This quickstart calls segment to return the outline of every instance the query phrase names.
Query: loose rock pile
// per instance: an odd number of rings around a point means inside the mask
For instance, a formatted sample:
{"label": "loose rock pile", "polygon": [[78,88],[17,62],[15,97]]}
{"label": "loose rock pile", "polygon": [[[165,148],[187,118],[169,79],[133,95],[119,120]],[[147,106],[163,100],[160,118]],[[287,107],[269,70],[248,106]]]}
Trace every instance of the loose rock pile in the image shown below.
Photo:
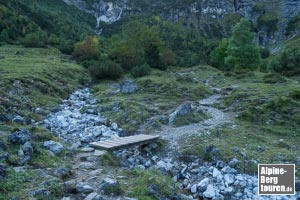
{"label": "loose rock pile", "polygon": [[[277,200],[286,199],[296,199],[300,198],[299,193],[294,196],[258,196],[258,180],[257,176],[253,176],[246,174],[239,173],[235,168],[240,162],[234,158],[227,164],[222,161],[212,162],[205,162],[197,158],[188,158],[194,160],[193,162],[176,161],[169,158],[161,158],[156,155],[151,153],[155,148],[155,144],[150,144],[141,152],[134,148],[116,152],[116,156],[120,157],[120,164],[122,167],[135,168],[142,170],[153,169],[157,169],[168,175],[172,176],[174,180],[179,184],[182,194],[178,194],[178,199],[211,199],[218,200],[231,199],[236,200],[245,199],[279,199]],[[185,194],[190,194],[187,197]]]}
{"label": "loose rock pile", "polygon": [[43,125],[54,133],[56,133],[64,142],[75,145],[79,146],[82,144],[97,141],[111,139],[119,137],[118,135],[122,132],[122,129],[118,128],[118,124],[109,122],[105,117],[101,116],[97,108],[97,100],[90,93],[89,88],[78,90],[72,94],[68,100],[64,100],[62,105],[60,107],[60,111],[49,115],[43,122]]}

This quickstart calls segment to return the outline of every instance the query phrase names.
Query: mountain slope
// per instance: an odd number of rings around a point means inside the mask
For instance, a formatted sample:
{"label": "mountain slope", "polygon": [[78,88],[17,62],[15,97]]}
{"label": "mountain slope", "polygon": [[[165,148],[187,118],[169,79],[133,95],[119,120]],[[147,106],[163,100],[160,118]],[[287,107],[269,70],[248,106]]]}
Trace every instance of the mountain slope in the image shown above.
{"label": "mountain slope", "polygon": [[45,44],[53,45],[68,53],[72,52],[72,45],[77,41],[81,40],[88,35],[94,34],[95,19],[88,14],[79,10],[72,6],[70,6],[59,0],[53,0],[49,1],[43,0],[34,0],[36,1],[22,0],[10,1],[0,0],[1,19],[0,22],[0,42],[5,42],[13,44],[19,44],[23,42],[25,36],[32,33],[38,33],[42,31],[45,37],[38,37],[40,40],[43,39]]}
{"label": "mountain slope", "polygon": [[170,0],[150,1],[122,0],[111,1],[103,0],[91,0],[87,1],[79,0],[63,0],[69,4],[73,5],[95,16],[98,22],[112,23],[124,17],[134,14],[148,13],[149,14],[162,16],[165,19],[182,24],[187,27],[197,29],[204,35],[208,37],[214,37],[221,38],[229,35],[231,26],[241,17],[249,18],[253,23],[259,35],[260,44],[266,45],[277,44],[299,31],[299,21],[300,1],[288,0],[281,1],[275,0],[269,1],[247,0],[243,1],[239,0],[203,1],[191,0],[179,0],[175,2]]}

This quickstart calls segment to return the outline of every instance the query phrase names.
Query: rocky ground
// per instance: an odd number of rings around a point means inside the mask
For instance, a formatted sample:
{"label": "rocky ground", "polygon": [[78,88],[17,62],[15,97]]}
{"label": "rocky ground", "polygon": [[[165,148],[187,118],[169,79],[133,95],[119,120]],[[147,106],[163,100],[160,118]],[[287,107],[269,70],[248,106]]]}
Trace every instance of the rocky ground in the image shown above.
{"label": "rocky ground", "polygon": [[[119,137],[124,134],[122,129],[115,123],[102,116],[97,107],[97,100],[91,94],[88,88],[79,90],[70,95],[69,99],[64,101],[58,112],[51,114],[41,123],[47,128],[57,135],[66,143],[71,145],[70,149],[76,152],[72,164],[72,175],[65,180],[64,184],[68,192],[63,199],[83,199],[87,200],[106,199],[134,199],[128,197],[124,197],[123,186],[127,184],[126,176],[120,175],[119,170],[158,170],[166,176],[170,176],[176,184],[170,187],[173,192],[171,195],[164,195],[154,183],[147,186],[149,195],[157,199],[295,199],[300,198],[299,194],[293,197],[289,196],[277,196],[271,197],[257,196],[257,176],[239,173],[235,168],[239,165],[240,161],[233,158],[228,164],[220,160],[208,162],[196,157],[184,157],[178,153],[183,139],[193,134],[204,133],[209,134],[209,129],[225,123],[231,123],[232,114],[227,113],[215,107],[216,104],[220,104],[224,95],[228,95],[232,88],[214,89],[214,94],[208,98],[200,100],[198,105],[185,103],[178,107],[175,112],[170,115],[169,125],[165,125],[161,131],[154,133],[161,135],[162,139],[166,141],[162,147],[156,143],[147,145],[141,150],[135,147],[114,152],[112,155],[104,151],[97,150],[88,146],[88,142],[104,140]],[[180,127],[172,127],[172,119],[176,115],[182,115],[192,109],[206,111],[210,118],[199,123]],[[45,148],[55,153],[61,149],[58,143],[49,142],[44,144]],[[220,150],[212,146],[207,146],[206,151],[216,155]],[[62,169],[58,169],[58,173],[67,173]],[[25,143],[24,150],[29,149]]]}

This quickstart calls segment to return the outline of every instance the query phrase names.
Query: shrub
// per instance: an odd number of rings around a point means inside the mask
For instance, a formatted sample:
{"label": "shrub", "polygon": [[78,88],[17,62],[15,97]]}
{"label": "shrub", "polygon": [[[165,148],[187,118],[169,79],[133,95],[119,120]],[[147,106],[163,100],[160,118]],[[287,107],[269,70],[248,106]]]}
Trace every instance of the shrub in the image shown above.
{"label": "shrub", "polygon": [[219,46],[215,48],[213,52],[212,52],[210,56],[211,58],[211,62],[212,66],[216,67],[217,68],[225,70],[227,68],[225,64],[225,59],[227,56],[227,54],[228,40],[224,39],[219,43]]}
{"label": "shrub", "polygon": [[255,40],[255,34],[252,32],[251,27],[251,22],[246,19],[241,19],[241,20],[238,24],[233,27],[233,32],[228,44],[227,51],[228,56],[225,59],[225,64],[235,69],[235,70],[240,69],[249,69],[253,70],[257,68],[259,66],[260,62],[260,55],[258,45]]}
{"label": "shrub", "polygon": [[173,51],[167,48],[161,48],[160,51],[159,55],[160,57],[160,62],[161,64],[159,65],[167,66],[163,68],[167,68],[169,66],[175,66],[176,64],[176,55],[172,52]]}
{"label": "shrub", "polygon": [[59,50],[63,53],[68,54],[72,54],[72,53],[74,50],[74,45],[72,41],[70,40],[65,40],[67,41],[62,41],[58,48],[59,48]]}
{"label": "shrub", "polygon": [[300,90],[298,89],[294,89],[296,90],[292,90],[289,94],[289,98],[290,97],[295,100],[299,101],[300,99]]}
{"label": "shrub", "polygon": [[270,52],[268,48],[262,47],[260,49],[260,54],[262,59],[268,58],[270,56]]}
{"label": "shrub", "polygon": [[271,72],[278,71],[276,72],[281,71],[281,65],[279,59],[274,57],[274,58],[269,59],[267,66],[267,71]]}
{"label": "shrub", "polygon": [[131,71],[131,75],[136,78],[138,77],[142,77],[150,74],[151,69],[149,65],[147,64],[142,64],[144,65],[134,67]]}
{"label": "shrub", "polygon": [[263,79],[264,83],[274,84],[277,83],[283,83],[287,81],[279,74],[275,73],[270,73],[265,75],[264,75]]}
{"label": "shrub", "polygon": [[78,61],[88,60],[92,59],[96,59],[100,54],[99,40],[98,39],[96,36],[88,36],[84,41],[76,43],[74,47],[74,51],[72,54],[73,58]]}
{"label": "shrub", "polygon": [[138,46],[137,47],[132,43],[129,41],[125,41],[127,42],[121,42],[113,45],[113,46],[109,51],[109,58],[113,60],[121,65],[123,69],[128,70],[129,70],[133,67],[138,65],[142,65],[145,61],[143,48]]}
{"label": "shrub", "polygon": [[99,61],[94,61],[89,63],[88,69],[91,75],[96,79],[116,79],[121,77],[123,73],[123,70],[120,65],[108,59],[102,59]]}
{"label": "shrub", "polygon": [[42,31],[38,31],[36,32],[35,32],[27,34],[23,40],[22,44],[26,47],[31,47],[38,48],[45,47],[46,45],[47,39],[48,41],[47,33],[46,33]]}

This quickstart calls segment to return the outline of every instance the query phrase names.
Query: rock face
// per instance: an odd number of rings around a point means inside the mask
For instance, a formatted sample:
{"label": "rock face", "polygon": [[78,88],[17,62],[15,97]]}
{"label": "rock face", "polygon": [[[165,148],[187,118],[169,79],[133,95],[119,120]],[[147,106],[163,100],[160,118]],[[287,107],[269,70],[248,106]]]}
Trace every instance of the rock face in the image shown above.
{"label": "rock face", "polygon": [[[93,0],[94,1],[74,0],[62,0],[65,2],[76,6],[80,9],[92,14],[97,19],[98,27],[100,22],[112,23],[124,16],[133,13],[156,13],[165,19],[176,22],[181,21],[184,25],[199,29],[203,34],[212,37],[223,37],[229,34],[232,21],[230,21],[230,16],[234,15],[246,17],[254,22],[258,29],[260,43],[264,45],[274,44],[277,43],[299,31],[299,28],[295,30],[288,30],[288,24],[297,14],[299,17],[300,7],[300,1],[290,0],[284,0],[280,1],[274,0],[204,0],[200,1],[196,0],[185,2],[187,1],[178,2],[175,7],[173,1],[164,0],[156,1],[146,1],[142,3],[138,1],[123,0],[115,1]],[[220,23],[223,19],[229,22],[229,26],[225,28],[224,24]],[[273,16],[272,19],[268,19],[267,16]]]}
{"label": "rock face", "polygon": [[108,120],[104,117],[100,115],[97,106],[97,101],[90,93],[89,88],[78,90],[72,94],[68,100],[64,100],[58,112],[50,114],[42,123],[47,128],[58,135],[64,142],[71,144],[74,146],[79,146],[83,144],[95,141],[105,140],[114,138],[118,137],[119,133],[123,131],[120,129],[116,123],[109,124]]}

